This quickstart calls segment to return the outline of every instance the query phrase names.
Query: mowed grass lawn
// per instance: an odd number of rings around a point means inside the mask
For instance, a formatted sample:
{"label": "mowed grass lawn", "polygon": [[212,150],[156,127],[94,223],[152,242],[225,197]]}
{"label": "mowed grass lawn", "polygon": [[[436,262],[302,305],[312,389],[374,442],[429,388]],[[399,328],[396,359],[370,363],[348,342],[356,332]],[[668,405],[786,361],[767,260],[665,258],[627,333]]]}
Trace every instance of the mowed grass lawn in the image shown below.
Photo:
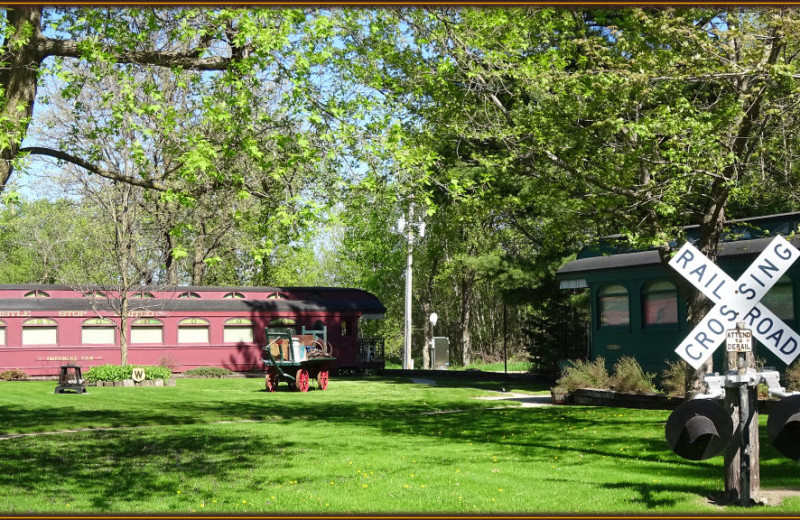
{"label": "mowed grass lawn", "polygon": [[[405,513],[480,514],[609,513],[783,514],[800,512],[800,469],[796,463],[780,457],[766,439],[765,417],[761,417],[761,488],[798,488],[798,496],[787,497],[779,506],[744,508],[715,506],[707,499],[722,492],[724,471],[721,457],[694,463],[673,455],[663,437],[668,411],[563,406],[519,407],[517,403],[475,399],[500,387],[499,382],[416,384],[402,378],[374,379],[332,379],[327,391],[289,392],[284,382],[277,393],[264,393],[262,379],[179,379],[175,387],[151,388],[90,387],[88,394],[53,394],[55,382],[0,382],[0,514],[62,513],[287,514]],[[506,383],[506,390],[538,390]]]}

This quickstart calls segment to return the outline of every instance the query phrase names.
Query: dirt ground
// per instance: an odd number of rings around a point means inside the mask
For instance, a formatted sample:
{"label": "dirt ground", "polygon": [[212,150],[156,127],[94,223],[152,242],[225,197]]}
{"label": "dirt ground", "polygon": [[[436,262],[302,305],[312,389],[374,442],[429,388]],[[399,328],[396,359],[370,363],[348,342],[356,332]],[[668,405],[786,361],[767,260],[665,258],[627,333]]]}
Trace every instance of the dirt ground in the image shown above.
{"label": "dirt ground", "polygon": [[[772,506],[777,506],[781,505],[784,499],[788,497],[795,497],[800,496],[800,488],[765,489],[762,488],[753,500],[753,505]],[[721,496],[716,497],[711,497],[707,500],[713,504],[723,507],[740,504],[734,504]]]}

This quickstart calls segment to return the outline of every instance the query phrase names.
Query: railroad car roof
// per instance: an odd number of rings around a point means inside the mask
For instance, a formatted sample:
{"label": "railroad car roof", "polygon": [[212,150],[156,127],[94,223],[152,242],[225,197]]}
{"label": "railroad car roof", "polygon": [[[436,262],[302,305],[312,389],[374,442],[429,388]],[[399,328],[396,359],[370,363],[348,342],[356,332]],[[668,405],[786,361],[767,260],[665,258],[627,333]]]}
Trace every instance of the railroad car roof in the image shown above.
{"label": "railroad car roof", "polygon": [[[560,278],[567,278],[585,274],[585,273],[609,270],[618,270],[634,268],[656,267],[661,265],[659,254],[656,250],[644,251],[579,258],[569,262],[560,268],[555,275]],[[774,237],[742,240],[720,243],[718,251],[719,259],[724,260],[753,257],[761,253]],[[791,240],[793,245],[800,248],[800,237]]]}
{"label": "railroad car roof", "polygon": [[[169,297],[165,298],[128,298],[131,311],[154,310],[181,312],[309,312],[319,311],[360,312],[374,314],[386,313],[385,306],[372,294],[361,289],[321,287],[249,287],[219,286],[211,287],[189,286],[171,286],[169,287],[137,288],[137,291],[151,291],[159,296],[189,292],[205,293],[214,292],[238,292],[254,295],[282,292],[294,296],[289,298],[260,298],[256,297],[215,299]],[[76,288],[66,285],[44,284],[18,284],[14,285],[0,285],[0,310],[58,311],[63,310],[112,310],[114,297],[84,298],[78,294],[88,290],[102,290],[97,288]],[[74,292],[76,296],[58,296],[46,298],[16,297],[8,298],[2,296],[9,291],[34,291],[54,292],[63,291]],[[307,297],[295,297],[302,294]]]}
{"label": "railroad car roof", "polygon": [[[260,293],[268,294],[278,292],[311,292],[340,294],[345,293],[369,295],[374,298],[372,294],[361,289],[342,287],[309,286],[193,286],[141,286],[129,289],[130,292],[137,292],[148,291],[164,293],[198,292],[198,293],[233,292]],[[27,283],[25,284],[0,284],[0,291],[7,290],[50,290],[73,291],[77,292],[93,290],[109,291],[113,289],[96,286],[83,286],[77,287],[64,284],[43,284]]]}
{"label": "railroad car roof", "polygon": [[[129,300],[130,311],[199,312],[251,312],[255,313],[270,312],[357,312],[377,314],[385,313],[385,308],[377,299],[356,301],[344,299],[296,300],[269,299],[261,300],[234,299],[214,300],[180,299],[149,299],[145,300]],[[92,310],[109,311],[113,309],[113,302],[105,298],[90,299],[86,298],[0,298],[0,311],[47,311]]]}

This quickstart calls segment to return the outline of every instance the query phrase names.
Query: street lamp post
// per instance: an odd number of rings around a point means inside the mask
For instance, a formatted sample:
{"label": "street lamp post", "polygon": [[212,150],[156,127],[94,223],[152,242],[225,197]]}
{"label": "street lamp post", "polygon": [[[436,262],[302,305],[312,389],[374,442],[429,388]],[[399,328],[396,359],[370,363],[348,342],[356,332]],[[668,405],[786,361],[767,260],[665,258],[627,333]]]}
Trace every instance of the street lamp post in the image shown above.
{"label": "street lamp post", "polygon": [[402,216],[398,221],[397,226],[400,233],[407,229],[407,248],[408,248],[406,269],[405,300],[404,341],[403,369],[408,370],[413,369],[413,362],[411,356],[412,314],[411,306],[412,294],[413,231],[414,226],[418,228],[418,233],[420,238],[424,237],[425,229],[425,222],[413,222],[414,202],[409,205],[408,221]]}
{"label": "street lamp post", "polygon": [[435,370],[435,351],[434,328],[438,320],[438,313],[434,312],[430,314],[429,319],[431,326],[431,339],[429,360],[430,360],[430,368]]}

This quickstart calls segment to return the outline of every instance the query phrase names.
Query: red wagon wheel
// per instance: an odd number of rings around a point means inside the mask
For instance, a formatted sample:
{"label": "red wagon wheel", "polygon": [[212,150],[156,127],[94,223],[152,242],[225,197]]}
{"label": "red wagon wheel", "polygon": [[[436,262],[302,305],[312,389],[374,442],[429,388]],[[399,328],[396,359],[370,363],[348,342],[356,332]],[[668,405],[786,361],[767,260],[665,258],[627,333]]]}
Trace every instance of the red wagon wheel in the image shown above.
{"label": "red wagon wheel", "polygon": [[267,391],[271,392],[275,392],[277,389],[279,380],[277,370],[273,368],[270,368],[265,378],[265,382]]}
{"label": "red wagon wheel", "polygon": [[316,379],[320,390],[326,390],[328,384],[329,374],[327,369],[323,369],[318,372]]}
{"label": "red wagon wheel", "polygon": [[297,371],[295,385],[298,391],[303,392],[307,392],[309,388],[309,372],[305,369],[302,368]]}

